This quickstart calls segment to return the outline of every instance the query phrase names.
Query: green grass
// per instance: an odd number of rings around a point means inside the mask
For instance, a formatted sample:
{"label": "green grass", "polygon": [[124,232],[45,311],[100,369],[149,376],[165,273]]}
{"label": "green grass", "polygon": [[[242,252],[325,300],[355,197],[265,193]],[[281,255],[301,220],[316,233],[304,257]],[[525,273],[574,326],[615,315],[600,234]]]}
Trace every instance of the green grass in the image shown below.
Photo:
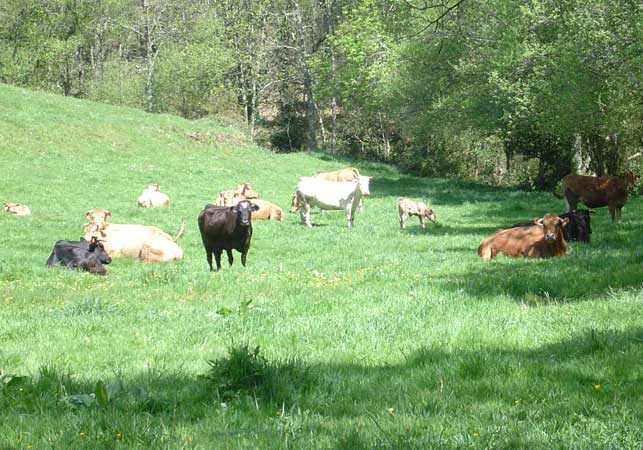
{"label": "green grass", "polygon": [[[476,254],[478,243],[496,228],[562,209],[562,202],[545,193],[526,193],[455,180],[414,178],[381,164],[338,160],[316,153],[274,154],[249,144],[240,132],[203,121],[196,122],[22,90],[0,84],[0,200],[29,204],[32,217],[0,216],[0,449],[148,449],[275,448],[367,449],[642,449],[643,273],[643,202],[637,196],[626,205],[623,225],[610,226],[605,208],[594,214],[592,244],[571,243],[567,258],[532,260],[503,258],[485,264]],[[266,198],[287,209],[298,176],[353,165],[374,178],[364,214],[356,216],[354,229],[348,229],[342,212],[313,214],[313,230],[300,225],[298,215],[286,213],[283,223],[256,222],[246,270],[236,252],[234,266],[210,274],[196,224],[197,213],[222,190],[247,180]],[[182,218],[186,218],[185,259],[170,264],[144,264],[129,260],[115,259],[106,278],[59,269],[45,269],[44,263],[56,239],[79,239],[86,210],[97,206],[111,210],[112,222],[154,224],[174,235]],[[403,231],[399,229],[395,199],[400,195],[428,199],[438,219],[423,232],[414,217]],[[149,182],[158,182],[171,198],[170,209],[139,209],[135,199]],[[110,386],[108,397],[77,396],[102,391],[96,385]],[[242,384],[248,372],[254,382]]]}

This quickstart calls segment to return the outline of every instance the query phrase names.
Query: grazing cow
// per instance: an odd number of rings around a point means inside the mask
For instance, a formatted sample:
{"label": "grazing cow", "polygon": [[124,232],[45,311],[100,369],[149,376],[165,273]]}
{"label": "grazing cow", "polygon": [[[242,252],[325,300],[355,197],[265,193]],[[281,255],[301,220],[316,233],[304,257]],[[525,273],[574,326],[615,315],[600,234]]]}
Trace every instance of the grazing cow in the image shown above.
{"label": "grazing cow", "polygon": [[27,216],[31,215],[31,211],[27,205],[20,204],[12,202],[4,202],[4,209],[6,212],[20,216]]}
{"label": "grazing cow", "polygon": [[346,212],[349,228],[353,225],[354,213],[362,196],[368,194],[368,184],[363,185],[359,177],[352,181],[328,181],[312,177],[301,177],[295,191],[297,198],[297,202],[300,206],[301,221],[309,227],[313,227],[310,221],[310,210],[311,206],[317,206],[323,210],[343,210]]}
{"label": "grazing cow", "polygon": [[232,249],[240,251],[242,264],[245,268],[247,254],[249,249],[252,235],[252,213],[260,208],[247,200],[242,200],[234,206],[228,207],[219,207],[208,203],[198,216],[198,224],[206,254],[207,261],[211,271],[213,270],[212,257],[214,253],[217,271],[221,270],[221,255],[225,248],[229,264],[233,263]]}
{"label": "grazing cow", "polygon": [[175,238],[173,238],[158,227],[133,224],[123,224],[107,223],[106,220],[112,215],[109,211],[98,208],[87,212],[85,216],[91,221],[84,225],[85,233],[84,237],[87,241],[93,237],[97,237],[102,241],[107,252],[113,257],[126,257],[136,259],[145,262],[167,262],[181,259],[184,251],[174,242],[182,237],[185,228],[183,221]]}
{"label": "grazing cow", "polygon": [[423,230],[425,227],[425,218],[428,218],[432,222],[436,222],[436,216],[433,210],[429,209],[424,202],[411,200],[401,196],[398,200],[398,208],[400,220],[400,225],[403,230],[405,228],[405,224],[409,216],[418,216]]}
{"label": "grazing cow", "polygon": [[569,219],[562,219],[557,215],[547,213],[544,217],[533,220],[537,226],[529,226],[512,228],[500,230],[483,240],[478,249],[478,255],[485,260],[490,260],[496,257],[498,253],[503,253],[508,256],[515,257],[522,256],[532,258],[540,258],[566,255],[567,245],[563,235],[562,227],[567,223]]}
{"label": "grazing cow", "polygon": [[70,241],[60,240],[56,242],[46,263],[46,267],[52,267],[60,264],[71,269],[80,269],[92,273],[103,275],[107,274],[103,264],[110,264],[112,261],[101,242],[94,236],[90,241],[83,240],[79,241]]}
{"label": "grazing cow", "polygon": [[[563,234],[566,241],[572,241],[570,240],[590,242],[590,236],[592,232],[590,222],[590,214],[594,213],[592,211],[584,209],[578,209],[558,215],[563,219],[567,219],[570,221],[562,226]],[[531,226],[535,226],[537,218],[533,220],[519,223],[512,224],[511,228]]]}
{"label": "grazing cow", "polygon": [[622,177],[612,176],[596,177],[592,176],[570,175],[565,176],[562,181],[562,187],[566,202],[566,211],[570,211],[576,209],[579,202],[583,202],[587,207],[594,208],[608,206],[611,223],[614,223],[615,216],[620,224],[621,220],[621,210],[628,198],[628,191],[640,177],[632,172],[628,172]]}
{"label": "grazing cow", "polygon": [[142,193],[138,198],[138,206],[149,208],[150,207],[168,207],[170,199],[165,193],[160,192],[160,184],[150,184]]}

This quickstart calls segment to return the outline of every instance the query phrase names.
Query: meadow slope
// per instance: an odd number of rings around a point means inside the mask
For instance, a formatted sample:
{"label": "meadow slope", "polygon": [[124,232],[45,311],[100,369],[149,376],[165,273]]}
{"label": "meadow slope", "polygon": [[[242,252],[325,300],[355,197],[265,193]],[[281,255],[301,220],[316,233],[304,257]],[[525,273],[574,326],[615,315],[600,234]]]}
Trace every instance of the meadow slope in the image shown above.
{"label": "meadow slope", "polygon": [[[32,217],[0,216],[0,449],[53,448],[191,448],[441,449],[472,448],[515,449],[641,449],[643,444],[643,317],[643,201],[637,196],[624,208],[622,225],[610,226],[606,208],[594,214],[592,244],[571,243],[568,257],[549,260],[498,259],[486,264],[475,253],[480,240],[499,227],[563,209],[562,202],[551,195],[496,188],[459,180],[415,178],[382,164],[340,160],[316,153],[275,154],[247,142],[242,132],[204,121],[190,121],[0,85],[0,200],[29,204]],[[85,211],[95,206],[111,210],[113,222],[157,225],[173,235],[185,217],[184,260],[165,265],[115,259],[106,278],[43,266],[55,240],[80,238]],[[246,270],[236,252],[233,267],[209,273],[196,222],[198,212],[222,190],[244,181],[285,210],[284,222],[256,222]],[[348,229],[342,212],[313,213],[314,229],[307,229],[287,210],[298,176],[353,165],[374,178],[365,211],[356,216],[354,229]],[[259,347],[260,362],[269,368],[262,388],[244,389],[210,379],[211,368],[235,361],[230,350]],[[423,232],[415,217],[399,230],[395,199],[402,195],[428,200],[438,219]],[[138,194],[149,182],[158,182],[171,199],[170,209],[142,209],[135,206]],[[101,385],[111,385],[109,398],[103,397]]]}

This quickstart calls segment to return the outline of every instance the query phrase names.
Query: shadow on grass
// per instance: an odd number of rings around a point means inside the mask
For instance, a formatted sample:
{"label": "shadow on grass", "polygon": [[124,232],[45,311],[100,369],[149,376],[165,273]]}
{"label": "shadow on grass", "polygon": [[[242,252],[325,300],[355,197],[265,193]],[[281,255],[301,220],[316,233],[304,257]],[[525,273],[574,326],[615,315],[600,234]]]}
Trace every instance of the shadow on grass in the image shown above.
{"label": "shadow on grass", "polygon": [[[222,384],[204,376],[194,377],[178,372],[169,373],[159,368],[122,381],[122,391],[104,404],[74,405],[60,401],[64,393],[90,392],[99,380],[74,381],[72,376],[53,369],[44,369],[36,379],[7,385],[0,392],[0,407],[10,417],[38,415],[72,422],[88,435],[104,436],[127,435],[139,445],[158,445],[158,432],[163,429],[164,444],[177,439],[186,426],[208,419],[225,423],[225,427],[215,427],[208,433],[232,444],[244,433],[274,442],[271,448],[302,447],[313,436],[333,443],[330,448],[387,448],[391,449],[426,448],[462,448],[462,432],[470,438],[472,429],[480,432],[480,438],[493,448],[552,448],[562,437],[560,423],[575,422],[575,433],[592,435],[597,449],[618,434],[620,448],[626,448],[639,437],[640,418],[633,414],[640,400],[640,362],[642,355],[643,328],[620,331],[591,329],[563,340],[527,350],[490,348],[474,343],[463,348],[446,349],[438,343],[427,343],[405,355],[399,364],[369,366],[355,363],[335,363],[309,364],[296,360],[267,362],[269,367],[263,386],[251,391],[221,393]],[[591,423],[577,420],[579,414],[598,417],[610,433],[592,434]],[[301,432],[291,434],[284,444],[283,425],[297,423]],[[500,422],[507,432],[499,435],[489,431]],[[540,433],[529,433],[536,422]]]}

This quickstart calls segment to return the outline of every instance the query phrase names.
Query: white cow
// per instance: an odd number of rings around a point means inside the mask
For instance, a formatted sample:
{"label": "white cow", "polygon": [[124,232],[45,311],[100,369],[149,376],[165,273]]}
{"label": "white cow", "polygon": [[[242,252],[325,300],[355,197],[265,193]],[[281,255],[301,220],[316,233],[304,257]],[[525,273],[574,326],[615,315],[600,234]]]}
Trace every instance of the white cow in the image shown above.
{"label": "white cow", "polygon": [[323,180],[313,177],[301,177],[295,191],[297,203],[300,207],[301,221],[309,227],[313,227],[310,221],[310,210],[311,206],[316,206],[323,210],[344,210],[346,213],[349,227],[352,226],[355,211],[362,196],[370,194],[368,183],[370,177],[360,177],[353,181],[329,181]]}
{"label": "white cow", "polygon": [[159,184],[150,184],[142,193],[138,198],[138,202],[139,206],[146,207],[168,207],[170,199],[165,193],[160,192],[160,188]]}

